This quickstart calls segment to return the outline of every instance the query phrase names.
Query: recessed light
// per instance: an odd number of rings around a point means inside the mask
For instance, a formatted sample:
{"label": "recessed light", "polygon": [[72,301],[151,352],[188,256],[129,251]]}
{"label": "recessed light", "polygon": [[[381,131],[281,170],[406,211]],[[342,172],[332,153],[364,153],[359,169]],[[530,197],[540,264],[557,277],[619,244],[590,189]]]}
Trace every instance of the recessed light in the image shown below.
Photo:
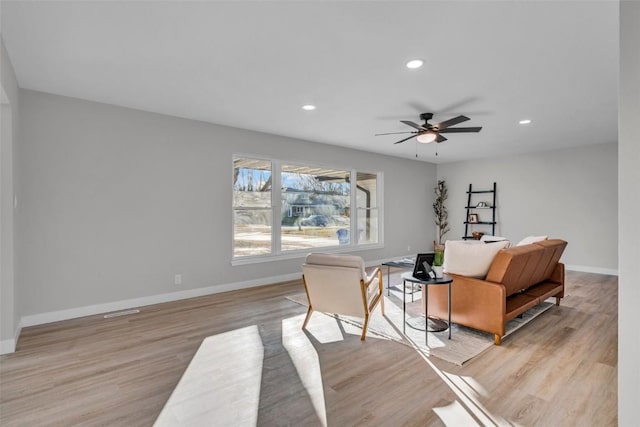
{"label": "recessed light", "polygon": [[311,111],[316,109],[316,106],[309,104],[302,106],[302,109],[307,111]]}
{"label": "recessed light", "polygon": [[407,68],[413,69],[420,68],[423,64],[424,63],[422,60],[418,59],[415,59],[410,61],[406,63]]}
{"label": "recessed light", "polygon": [[521,120],[520,119],[519,124],[530,124],[531,122],[531,120],[529,119],[523,119],[525,120]]}

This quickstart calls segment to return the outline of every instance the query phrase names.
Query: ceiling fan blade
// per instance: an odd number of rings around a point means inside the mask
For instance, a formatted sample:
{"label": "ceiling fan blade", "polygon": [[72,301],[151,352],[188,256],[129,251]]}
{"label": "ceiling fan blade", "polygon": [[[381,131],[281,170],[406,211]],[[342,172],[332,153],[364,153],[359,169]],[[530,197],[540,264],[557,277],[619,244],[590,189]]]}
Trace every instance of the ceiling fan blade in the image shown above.
{"label": "ceiling fan blade", "polygon": [[447,140],[448,139],[443,136],[439,134],[438,134],[435,140],[438,143],[443,142]]}
{"label": "ceiling fan blade", "polygon": [[474,132],[478,132],[483,128],[481,127],[462,127],[458,128],[449,128],[441,130],[438,132],[445,133],[455,133]]}
{"label": "ceiling fan blade", "polygon": [[401,134],[414,133],[412,134],[419,133],[416,131],[409,131],[405,132],[401,132],[383,133],[376,134],[373,136],[390,135],[397,134]]}
{"label": "ceiling fan blade", "polygon": [[398,144],[406,141],[410,139],[415,137],[416,136],[415,134],[411,136],[396,142],[393,144]]}
{"label": "ceiling fan blade", "polygon": [[410,121],[405,121],[403,120],[400,122],[405,124],[421,131],[425,131],[429,129],[425,128],[422,126]]}
{"label": "ceiling fan blade", "polygon": [[434,127],[438,127],[439,130],[442,130],[459,123],[470,120],[469,118],[463,115],[461,115],[448,120],[447,120],[436,125],[434,125]]}

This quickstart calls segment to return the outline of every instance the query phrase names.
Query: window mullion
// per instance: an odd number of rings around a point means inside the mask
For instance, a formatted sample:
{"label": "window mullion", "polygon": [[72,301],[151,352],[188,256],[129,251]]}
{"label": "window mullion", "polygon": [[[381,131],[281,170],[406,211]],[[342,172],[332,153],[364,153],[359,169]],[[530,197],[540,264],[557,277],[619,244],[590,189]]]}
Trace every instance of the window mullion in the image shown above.
{"label": "window mullion", "polygon": [[273,216],[272,221],[272,254],[279,254],[282,252],[281,239],[282,209],[282,197],[281,192],[282,188],[281,181],[281,162],[273,160],[272,165],[272,213]]}
{"label": "window mullion", "polygon": [[357,194],[357,170],[350,170],[350,215],[350,237],[349,245],[353,246],[358,244],[358,217]]}

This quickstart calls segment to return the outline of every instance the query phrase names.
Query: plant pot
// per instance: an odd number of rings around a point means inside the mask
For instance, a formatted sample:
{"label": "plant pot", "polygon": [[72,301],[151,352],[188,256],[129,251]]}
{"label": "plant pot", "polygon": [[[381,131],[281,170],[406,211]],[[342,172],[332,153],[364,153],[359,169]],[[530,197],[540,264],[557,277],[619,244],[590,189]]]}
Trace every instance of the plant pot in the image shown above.
{"label": "plant pot", "polygon": [[437,278],[442,278],[443,276],[443,267],[441,266],[433,266],[432,269],[433,270],[436,277]]}

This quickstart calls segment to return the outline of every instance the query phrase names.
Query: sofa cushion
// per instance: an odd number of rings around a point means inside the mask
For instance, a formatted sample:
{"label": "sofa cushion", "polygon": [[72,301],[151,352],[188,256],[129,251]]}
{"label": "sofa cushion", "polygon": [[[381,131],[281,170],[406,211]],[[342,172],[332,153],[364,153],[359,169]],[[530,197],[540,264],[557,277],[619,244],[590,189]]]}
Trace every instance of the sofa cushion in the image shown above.
{"label": "sofa cushion", "polygon": [[496,283],[500,283],[505,286],[507,296],[512,295],[540,282],[550,278],[567,243],[562,240],[554,239],[526,245],[512,247],[499,252],[493,261],[485,280]]}
{"label": "sofa cushion", "polygon": [[445,244],[444,269],[445,273],[457,274],[464,276],[478,278],[484,278],[487,274],[494,258],[501,249],[508,247],[509,242],[505,241],[486,243],[478,241],[447,241]]}
{"label": "sofa cushion", "polygon": [[534,244],[517,246],[501,251],[496,257],[486,277],[487,281],[504,284],[506,291],[506,295],[509,296],[526,288],[534,284],[533,276],[544,252],[542,248]]}
{"label": "sofa cushion", "polygon": [[521,246],[534,243],[545,240],[547,240],[548,236],[544,235],[546,236],[528,236],[521,240],[516,246]]}
{"label": "sofa cushion", "polygon": [[564,251],[567,245],[566,241],[558,239],[550,239],[541,241],[535,243],[537,246],[542,247],[545,252],[545,259],[548,260],[546,264],[542,266],[544,269],[540,281],[551,278],[552,274]]}

